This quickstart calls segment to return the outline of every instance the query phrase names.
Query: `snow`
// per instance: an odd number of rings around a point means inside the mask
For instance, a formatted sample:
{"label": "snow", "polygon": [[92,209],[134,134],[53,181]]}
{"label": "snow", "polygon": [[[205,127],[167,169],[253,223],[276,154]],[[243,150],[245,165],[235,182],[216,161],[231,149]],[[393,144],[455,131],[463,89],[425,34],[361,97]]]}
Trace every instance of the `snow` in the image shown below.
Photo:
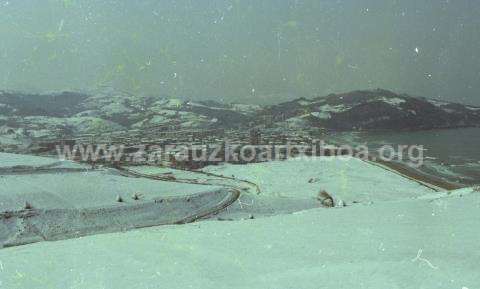
{"label": "snow", "polygon": [[428,99],[428,103],[429,102],[434,105],[438,107],[445,106],[443,105],[447,105],[450,103],[443,101],[431,99]]}
{"label": "snow", "polygon": [[452,114],[456,112],[457,112],[457,111],[453,109],[443,108],[444,111],[450,114]]}
{"label": "snow", "polygon": [[99,118],[93,117],[71,117],[65,119],[66,125],[70,126],[76,130],[76,132],[81,133],[102,132],[120,130],[124,129],[122,126],[110,121]]}
{"label": "snow", "polygon": [[[130,178],[119,175],[115,170],[103,169],[91,170],[89,166],[81,165],[52,158],[0,153],[0,176],[2,184],[0,188],[0,211],[18,209],[27,201],[38,208],[58,208],[73,207],[80,208],[106,206],[114,204],[118,195],[128,199],[135,193],[141,193],[145,199],[153,199],[157,197],[187,195],[202,191],[209,188],[205,186],[167,182],[138,178]],[[43,167],[48,167],[53,170],[48,173],[34,174],[9,174],[7,168],[16,166]],[[64,172],[59,168],[67,168],[84,169],[84,171],[72,172]],[[211,187],[210,189],[216,189],[219,187]]]}
{"label": "snow", "polygon": [[316,198],[320,190],[325,190],[348,204],[354,202],[365,202],[395,200],[414,197],[433,192],[432,189],[407,179],[395,173],[356,158],[336,157],[317,157],[313,158],[302,158],[262,163],[258,163],[238,166],[239,165],[226,164],[218,166],[210,166],[203,170],[207,172],[225,176],[233,175],[237,178],[250,181],[258,184],[262,192],[262,196],[274,196],[284,198]]}
{"label": "snow", "polygon": [[24,120],[30,123],[40,125],[49,126],[51,127],[56,126],[60,126],[65,124],[65,118],[52,117],[46,116],[26,116],[28,117],[24,117]]}
{"label": "snow", "polygon": [[194,107],[198,107],[207,108],[213,110],[220,110],[225,111],[223,110],[228,110],[227,108],[219,107],[214,107],[205,105],[200,103],[192,102],[190,102],[186,103],[190,106]]}
{"label": "snow", "polygon": [[74,115],[74,117],[98,117],[100,114],[100,112],[96,110],[88,110],[81,112]]}
{"label": "snow", "polygon": [[329,119],[331,118],[331,114],[327,112],[312,112],[311,115],[318,118],[323,119]]}
{"label": "snow", "polygon": [[232,106],[233,110],[239,112],[247,113],[251,113],[257,111],[261,109],[261,106],[258,105],[246,104],[233,103]]}
{"label": "snow", "polygon": [[330,119],[332,116],[332,114],[343,112],[348,110],[349,108],[342,104],[340,105],[332,106],[328,104],[324,104],[324,105],[319,106],[315,109],[319,110],[311,113],[311,115],[320,119]]}
{"label": "snow", "polygon": [[111,103],[107,105],[101,107],[102,112],[103,112],[108,116],[112,116],[118,114],[125,114],[132,113],[132,109],[131,109],[127,107],[121,103]]}
{"label": "snow", "polygon": [[58,208],[73,207],[80,208],[87,207],[106,206],[115,204],[117,195],[129,200],[134,193],[140,193],[147,199],[153,199],[157,197],[192,194],[204,190],[203,186],[165,182],[160,182],[146,179],[130,178],[120,176],[106,170],[107,171],[97,171],[73,173],[61,173],[26,175],[14,175],[2,176],[2,185],[0,189],[0,211],[15,209],[20,209],[26,200],[38,208]]}
{"label": "snow", "polygon": [[189,121],[181,123],[181,128],[185,128],[185,129],[189,128],[193,128],[197,126],[198,124],[198,122],[194,121]]}
{"label": "snow", "polygon": [[149,124],[155,125],[160,124],[168,123],[168,118],[167,120],[164,116],[156,115],[151,119],[150,118]]}
{"label": "snow", "polygon": [[[125,177],[116,170],[110,169],[91,169],[87,166],[66,161],[62,162],[54,159],[6,154],[1,153],[0,158],[3,162],[0,173],[0,247],[22,244],[47,240],[55,240],[94,234],[119,231],[147,226],[166,224],[173,224],[182,220],[200,216],[225,203],[229,203],[231,198],[236,198],[237,193],[217,186],[169,182],[144,178]],[[34,208],[25,212],[25,203],[29,204]],[[118,202],[119,197],[123,200]]]}
{"label": "snow", "polygon": [[49,130],[50,134],[54,134],[54,129],[70,127],[77,133],[87,133],[101,131],[110,131],[123,129],[123,127],[113,122],[95,117],[75,117],[63,118],[43,116],[28,116],[19,121],[23,128],[24,128],[33,134],[36,134],[41,136],[46,134],[45,130]]}
{"label": "snow", "polygon": [[35,167],[50,165],[58,163],[58,160],[53,158],[41,157],[32,156],[6,153],[0,153],[0,168],[6,168],[18,166],[22,166],[26,165]]}
{"label": "snow", "polygon": [[17,139],[10,136],[0,136],[0,145],[5,145],[10,146],[8,145],[21,146],[23,143],[24,142]]}
{"label": "snow", "polygon": [[331,106],[324,106],[323,109],[324,111],[337,112],[335,113],[343,112],[349,109],[344,105],[342,103],[341,105]]}
{"label": "snow", "polygon": [[192,107],[196,107],[207,108],[213,110],[217,110],[226,111],[230,110],[243,113],[252,113],[261,109],[261,107],[257,105],[242,104],[234,103],[229,105],[231,106],[227,107],[217,107],[209,106],[196,102],[190,101],[186,104]]}
{"label": "snow", "polygon": [[[204,118],[192,113],[188,112],[178,112],[170,111],[166,110],[148,119],[145,119],[131,126],[135,128],[139,128],[143,126],[147,126],[166,125],[170,123],[175,119],[174,117],[178,115],[181,120],[188,120],[181,126],[192,127],[202,125],[205,120]],[[168,112],[174,112],[172,114]]]}
{"label": "snow", "polygon": [[[230,207],[217,217],[227,220],[239,211],[254,212],[255,219],[236,219],[229,221],[209,220],[181,226],[162,226],[117,233],[104,234],[53,242],[44,242],[10,248],[0,249],[0,288],[253,288],[436,288],[476,288],[480,286],[478,270],[480,236],[477,229],[480,224],[480,193],[468,188],[456,191],[439,193],[395,173],[357,159],[341,157],[317,157],[243,165],[223,165],[206,167],[203,171],[214,175],[145,166],[130,168],[142,173],[156,175],[170,173],[178,179],[190,179],[204,184],[203,188],[218,187],[235,184],[242,188],[243,202]],[[88,173],[76,180],[63,174],[43,179],[43,176],[0,176],[9,188],[17,189],[18,195],[38,187],[71,196],[63,200],[78,202],[77,206],[99,197],[87,191],[113,192],[126,191],[160,195],[182,191],[179,187],[187,185],[163,182],[150,188],[145,179],[124,178],[107,169]],[[22,164],[52,165],[52,159],[3,154],[0,158],[10,166]],[[347,207],[326,209],[319,207],[316,197],[319,190],[326,190],[336,198],[346,201]],[[260,189],[259,194],[254,187],[241,180],[256,183]],[[258,212],[262,210],[275,212],[267,217]],[[235,178],[231,180],[218,177],[217,174]],[[112,194],[105,197],[105,204],[111,201]],[[30,178],[27,182],[11,178]],[[5,193],[0,199],[4,200],[8,190],[2,187]]]}
{"label": "snow", "polygon": [[0,279],[4,288],[225,288],[406,288],[478,288],[480,281],[478,273],[478,261],[480,257],[478,228],[480,224],[479,193],[436,200],[410,200],[380,203],[368,206],[360,205],[339,209],[319,209],[269,218],[228,222],[211,221],[181,226],[165,226],[121,233],[107,234],[55,242],[46,242],[0,250]]}
{"label": "snow", "polygon": [[203,104],[190,101],[187,104],[187,105],[195,107],[209,108],[212,109],[221,109],[219,108],[211,107],[204,105]]}
{"label": "snow", "polygon": [[296,117],[288,118],[286,121],[289,127],[294,128],[296,127],[300,128],[305,127],[306,123],[304,117],[309,116],[308,115]]}
{"label": "snow", "polygon": [[393,97],[381,97],[380,100],[391,105],[396,106],[400,105],[401,104],[406,102],[405,99]]}
{"label": "snow", "polygon": [[341,105],[332,106],[328,104],[320,106],[319,105],[318,109],[323,112],[329,112],[336,113],[343,112],[349,109],[345,106],[346,105],[340,104]]}
{"label": "snow", "polygon": [[311,101],[300,100],[299,102],[298,100],[298,104],[300,104],[302,106],[307,106],[311,104]]}
{"label": "snow", "polygon": [[[12,154],[0,153],[0,176],[2,184],[0,188],[0,211],[18,209],[27,201],[39,208],[89,207],[110,205],[115,203],[116,196],[120,195],[128,199],[135,193],[140,193],[147,199],[152,199],[156,197],[186,195],[202,191],[209,187],[187,184],[182,184],[144,179],[123,177],[114,171],[107,169],[90,170],[88,166],[80,165],[66,161],[62,162],[57,159]],[[16,166],[47,167],[52,169],[51,173],[31,174],[10,174],[7,168]],[[83,171],[65,173],[60,168],[66,168],[85,169]]]}
{"label": "snow", "polygon": [[181,107],[184,102],[184,101],[180,99],[176,99],[172,98],[173,99],[168,99],[163,103],[164,107],[169,108],[177,108]]}

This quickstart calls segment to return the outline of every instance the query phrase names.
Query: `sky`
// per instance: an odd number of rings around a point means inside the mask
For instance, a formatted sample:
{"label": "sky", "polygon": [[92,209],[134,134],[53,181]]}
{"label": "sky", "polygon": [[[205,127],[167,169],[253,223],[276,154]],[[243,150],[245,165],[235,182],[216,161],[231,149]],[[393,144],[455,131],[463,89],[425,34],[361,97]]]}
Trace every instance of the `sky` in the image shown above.
{"label": "sky", "polygon": [[297,97],[310,97],[361,89],[381,88],[414,95],[480,105],[480,1],[462,0],[241,0],[141,0],[137,1],[121,0],[114,1],[86,0],[0,0],[0,89],[40,92],[68,90],[90,90],[106,86],[141,94],[218,100],[232,102],[274,103]]}

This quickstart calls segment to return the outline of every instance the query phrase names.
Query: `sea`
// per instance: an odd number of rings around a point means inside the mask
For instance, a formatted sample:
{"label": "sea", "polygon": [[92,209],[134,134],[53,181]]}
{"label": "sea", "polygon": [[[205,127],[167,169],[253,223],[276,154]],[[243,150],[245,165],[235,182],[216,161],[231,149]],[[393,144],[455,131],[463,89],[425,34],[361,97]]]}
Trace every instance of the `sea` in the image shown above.
{"label": "sea", "polygon": [[[337,144],[366,145],[370,151],[376,151],[383,146],[390,146],[396,148],[400,146],[423,146],[423,159],[422,164],[418,169],[425,173],[431,174],[449,181],[457,182],[471,186],[480,184],[480,128],[456,128],[454,129],[448,129],[421,131],[417,131],[413,132],[409,131],[400,132],[388,131],[335,133],[328,136]],[[406,162],[405,157],[402,161]]]}

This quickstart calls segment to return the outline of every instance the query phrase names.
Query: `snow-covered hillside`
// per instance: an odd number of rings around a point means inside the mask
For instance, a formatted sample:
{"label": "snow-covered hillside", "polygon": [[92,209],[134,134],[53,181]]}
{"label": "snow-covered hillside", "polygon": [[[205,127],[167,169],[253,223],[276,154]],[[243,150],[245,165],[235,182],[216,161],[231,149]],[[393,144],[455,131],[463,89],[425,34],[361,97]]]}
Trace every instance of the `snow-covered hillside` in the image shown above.
{"label": "snow-covered hillside", "polygon": [[[43,95],[25,94],[13,92],[0,92],[0,128],[4,131],[13,131],[23,128],[22,137],[35,139],[47,136],[53,138],[63,136],[74,136],[83,134],[99,133],[132,129],[145,129],[162,127],[167,128],[198,129],[227,127],[249,122],[260,107],[252,105],[230,104],[223,104],[215,101],[199,102],[194,102],[184,99],[155,96],[138,95],[109,88],[104,88],[81,94],[69,93],[63,93]],[[7,135],[0,131],[0,135]]]}
{"label": "snow-covered hillside", "polygon": [[54,242],[42,243],[0,250],[0,286],[7,288],[183,288],[300,288],[304,289],[331,288],[405,288],[449,289],[477,288],[480,284],[478,268],[480,238],[476,229],[480,224],[479,208],[480,194],[465,191],[463,197],[455,196],[447,198],[423,200],[418,199],[362,205],[330,210],[316,209],[290,215],[283,215],[269,218],[228,222],[211,221],[181,226],[161,227]]}
{"label": "snow-covered hillside", "polygon": [[[116,171],[103,169],[93,171],[82,165],[45,158],[0,153],[2,186],[2,205],[0,235],[10,232],[19,240],[42,241],[42,234],[60,227],[35,227],[31,220],[53,210],[59,218],[59,213],[94,206],[102,215],[111,211],[111,202],[115,208],[125,208],[136,202],[146,202],[152,198],[183,194],[188,191],[207,190],[217,187],[237,187],[243,196],[221,213],[204,221],[186,225],[153,227],[118,233],[102,234],[60,241],[39,243],[0,249],[0,288],[281,288],[475,288],[480,286],[478,267],[480,238],[476,228],[480,227],[480,194],[477,189],[470,188],[449,192],[436,192],[425,186],[387,170],[353,158],[326,157],[257,164],[211,166],[198,173],[146,166],[130,168],[142,175],[156,176],[190,184],[169,183],[165,181],[121,177]],[[82,214],[61,225],[70,230],[82,229],[100,221],[102,226],[95,226],[95,232],[108,232],[111,225],[117,232],[127,222],[142,220],[150,211],[122,210],[113,218],[92,218],[91,211]],[[183,207],[156,212],[150,221],[178,216],[199,208],[195,201],[186,199]],[[325,189],[340,206],[327,208],[321,204],[317,194]],[[21,211],[24,222],[11,223],[17,216],[14,211],[26,201],[30,201],[33,208]],[[117,193],[125,198],[125,204],[118,202]],[[139,191],[141,200],[129,198]],[[88,215],[90,222],[77,222]],[[43,168],[51,171],[39,171],[34,168]],[[17,234],[12,228],[22,228]]]}
{"label": "snow-covered hillside", "polygon": [[373,130],[380,129],[411,130],[474,126],[480,125],[480,108],[471,106],[413,97],[384,90],[358,91],[309,99],[302,98],[266,107],[246,104],[225,104],[214,100],[204,101],[193,101],[186,99],[139,95],[107,88],[83,93],[58,93],[39,95],[0,91],[0,144],[10,145],[19,139],[32,139],[45,137],[56,138],[63,136],[77,136],[83,134],[98,134],[114,131],[160,129],[207,129],[249,127],[253,124],[306,129],[313,127],[319,127],[336,130]]}
{"label": "snow-covered hillside", "polygon": [[472,126],[480,126],[480,108],[452,103],[413,97],[403,94],[397,94],[390,91],[378,89],[369,91],[357,91],[341,94],[334,94],[324,97],[318,97],[311,99],[302,98],[269,107],[262,113],[269,115],[281,125],[288,125],[293,122],[306,127],[310,126],[341,130],[395,129],[406,130],[412,130]]}
{"label": "snow-covered hillside", "polygon": [[238,198],[237,192],[222,187],[128,177],[120,174],[117,170],[102,168],[93,169],[87,166],[66,161],[59,161],[55,159],[0,153],[0,177],[2,181],[0,188],[0,248],[26,244],[42,241],[48,241],[112,232],[157,225],[172,224],[191,221],[203,216],[207,216]]}
{"label": "snow-covered hillside", "polygon": [[432,189],[412,181],[392,172],[368,163],[356,158],[336,157],[314,157],[310,158],[291,159],[284,161],[278,161],[240,165],[225,164],[218,166],[208,166],[204,171],[224,176],[232,176],[236,178],[250,181],[258,185],[262,196],[285,198],[292,198],[315,199],[321,190],[327,191],[336,199],[347,205],[355,203],[364,203],[405,199],[419,196],[433,192]]}

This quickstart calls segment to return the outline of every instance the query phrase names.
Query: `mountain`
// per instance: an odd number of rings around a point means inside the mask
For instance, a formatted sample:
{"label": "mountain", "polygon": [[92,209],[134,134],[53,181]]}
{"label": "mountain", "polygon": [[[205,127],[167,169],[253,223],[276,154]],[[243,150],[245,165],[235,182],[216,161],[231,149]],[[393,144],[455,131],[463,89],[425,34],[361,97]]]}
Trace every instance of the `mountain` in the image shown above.
{"label": "mountain", "polygon": [[261,113],[263,117],[268,116],[277,124],[301,127],[321,127],[333,130],[414,130],[476,126],[480,125],[480,107],[471,106],[411,96],[404,94],[398,94],[386,90],[378,89],[374,90],[355,91],[342,94],[332,94],[325,97],[318,97],[310,99],[302,98],[267,107]]}
{"label": "mountain", "polygon": [[186,99],[138,95],[107,88],[85,93],[66,92],[47,94],[30,94],[0,91],[0,144],[17,144],[38,138],[54,138],[87,134],[100,134],[105,132],[133,130],[147,130],[151,128],[185,130],[249,127],[253,125],[262,125],[305,129],[317,127],[333,130],[413,130],[475,126],[480,125],[480,107],[471,106],[416,97],[380,89],[374,90],[355,91],[341,94],[333,94],[323,97],[301,98],[265,107],[245,104],[227,104],[213,100],[205,101],[193,101]]}
{"label": "mountain", "polygon": [[[207,129],[237,127],[252,122],[256,112],[260,110],[261,106],[238,104],[226,104],[212,100],[206,101],[191,101],[184,99],[153,96],[136,95],[108,88],[84,93],[77,93],[67,92],[47,94],[29,94],[13,92],[0,91],[0,138],[16,139],[50,137],[55,138],[65,136],[76,136],[84,134],[98,134],[111,131],[140,130],[146,130],[150,128],[172,128],[185,130],[194,129]],[[0,139],[0,143],[6,142]]]}

